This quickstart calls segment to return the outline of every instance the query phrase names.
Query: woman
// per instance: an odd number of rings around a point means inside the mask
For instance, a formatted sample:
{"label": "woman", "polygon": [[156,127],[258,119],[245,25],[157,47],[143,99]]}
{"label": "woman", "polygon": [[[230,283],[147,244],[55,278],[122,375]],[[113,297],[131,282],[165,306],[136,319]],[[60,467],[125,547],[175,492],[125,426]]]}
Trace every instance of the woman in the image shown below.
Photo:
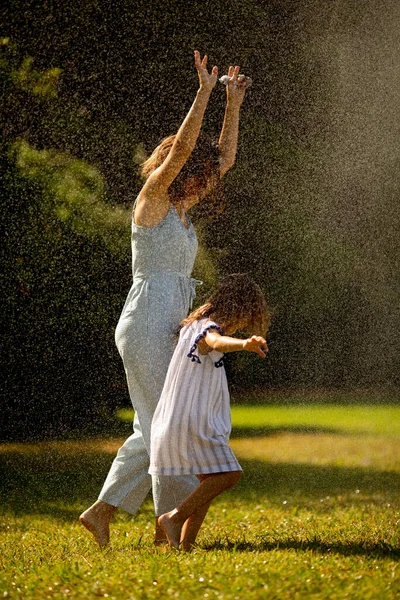
{"label": "woman", "polygon": [[[201,126],[211,92],[217,81],[218,69],[214,66],[210,74],[207,69],[207,55],[201,60],[199,52],[195,50],[194,57],[200,85],[194,102],[176,135],[165,138],[142,167],[142,173],[147,179],[134,204],[132,226],[133,283],[116,329],[116,342],[124,364],[131,400],[135,411],[134,432],[119,450],[97,501],[80,516],[80,521],[93,535],[102,548],[109,543],[109,523],[117,506],[134,515],[151,489],[151,477],[149,473],[150,432],[152,417],[162,390],[166,374],[175,347],[175,335],[180,322],[185,318],[195,294],[195,280],[190,278],[197,249],[197,237],[187,212],[217,186],[219,180],[234,164],[237,147],[239,112],[246,91],[246,81],[239,77],[239,67],[229,67],[228,75],[226,111],[218,145],[219,152],[211,145],[203,144],[199,138]],[[170,511],[194,489],[198,482],[195,476],[182,476],[173,479],[163,478],[153,480],[153,494],[156,518],[155,544],[165,542],[165,534],[158,524],[158,516]]]}

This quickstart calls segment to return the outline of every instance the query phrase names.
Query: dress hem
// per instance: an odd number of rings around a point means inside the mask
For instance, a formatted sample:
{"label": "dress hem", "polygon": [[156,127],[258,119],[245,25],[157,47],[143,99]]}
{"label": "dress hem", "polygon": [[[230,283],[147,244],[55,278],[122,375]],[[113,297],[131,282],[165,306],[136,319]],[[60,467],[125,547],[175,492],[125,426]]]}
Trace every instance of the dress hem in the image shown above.
{"label": "dress hem", "polygon": [[242,470],[241,466],[236,462],[232,462],[234,463],[219,464],[214,467],[210,467],[206,466],[196,468],[196,466],[192,466],[188,468],[177,467],[163,468],[164,469],[150,468],[148,472],[152,475],[174,476],[181,475],[193,475],[213,474],[233,471]]}

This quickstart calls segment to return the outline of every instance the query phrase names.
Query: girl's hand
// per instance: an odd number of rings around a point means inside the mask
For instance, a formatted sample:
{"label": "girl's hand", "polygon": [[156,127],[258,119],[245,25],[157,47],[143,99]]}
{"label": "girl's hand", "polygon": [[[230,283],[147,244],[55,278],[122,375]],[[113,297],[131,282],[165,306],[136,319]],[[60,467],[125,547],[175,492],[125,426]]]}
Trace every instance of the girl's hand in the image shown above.
{"label": "girl's hand", "polygon": [[255,336],[255,335],[250,338],[246,339],[243,344],[243,349],[250,352],[254,352],[263,358],[265,358],[268,351],[268,347],[265,339],[260,336]]}
{"label": "girl's hand", "polygon": [[212,69],[211,73],[208,72],[207,67],[207,62],[208,58],[206,54],[201,61],[200,57],[200,53],[195,49],[194,54],[195,65],[198,73],[199,78],[200,88],[204,89],[210,92],[215,86],[217,81],[218,75],[218,69],[215,65]]}
{"label": "girl's hand", "polygon": [[231,104],[238,105],[236,106],[240,107],[244,99],[245,94],[247,85],[245,80],[238,79],[240,67],[238,66],[230,66],[228,72],[228,77],[231,77],[226,86],[227,96],[227,101]]}

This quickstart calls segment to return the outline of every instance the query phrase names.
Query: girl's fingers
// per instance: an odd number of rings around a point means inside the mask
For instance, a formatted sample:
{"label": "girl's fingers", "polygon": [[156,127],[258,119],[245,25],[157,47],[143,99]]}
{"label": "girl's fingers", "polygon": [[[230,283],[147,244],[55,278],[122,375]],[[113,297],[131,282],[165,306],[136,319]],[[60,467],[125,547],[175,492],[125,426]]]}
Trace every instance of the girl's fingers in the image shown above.
{"label": "girl's fingers", "polygon": [[257,346],[254,350],[255,354],[256,353],[263,358],[267,357],[266,356],[266,354],[260,346]]}
{"label": "girl's fingers", "polygon": [[232,77],[234,68],[233,66],[230,66],[228,70],[228,76],[231,77]]}
{"label": "girl's fingers", "polygon": [[260,336],[252,336],[252,340],[257,346],[257,351],[259,355],[265,357],[267,352],[268,352],[268,347],[265,339]]}
{"label": "girl's fingers", "polygon": [[262,353],[263,357],[266,357],[267,351],[268,353],[268,348],[266,344],[267,343],[265,343],[261,345],[260,350]]}
{"label": "girl's fingers", "polygon": [[208,57],[209,56],[205,55],[202,60],[201,62],[201,66],[204,68],[206,68],[207,63],[208,59]]}
{"label": "girl's fingers", "polygon": [[219,67],[215,66],[212,69],[212,73],[213,75],[217,75],[218,73],[218,68]]}

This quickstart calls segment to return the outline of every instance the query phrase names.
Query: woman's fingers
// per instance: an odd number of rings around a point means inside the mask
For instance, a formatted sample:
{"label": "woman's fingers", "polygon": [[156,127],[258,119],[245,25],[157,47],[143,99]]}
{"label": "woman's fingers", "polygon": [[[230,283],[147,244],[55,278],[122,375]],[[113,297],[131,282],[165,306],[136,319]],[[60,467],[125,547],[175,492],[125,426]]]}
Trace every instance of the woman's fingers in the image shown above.
{"label": "woman's fingers", "polygon": [[[202,59],[198,50],[195,50],[194,53],[195,65],[199,73],[199,77],[203,78],[207,75],[206,79],[212,76],[214,77],[218,74],[218,70],[217,66],[213,66],[210,74],[207,69],[208,55],[204,55]],[[227,83],[229,87],[237,87],[243,89],[247,87],[246,77],[239,78],[240,66],[236,65],[237,66],[230,65],[228,71],[228,76],[231,80]]]}
{"label": "woman's fingers", "polygon": [[202,67],[202,63],[200,58],[200,54],[196,49],[194,52],[195,67],[199,73]]}
{"label": "woman's fingers", "polygon": [[240,66],[235,66],[233,70],[232,79],[233,82],[236,82],[239,74]]}
{"label": "woman's fingers", "polygon": [[194,53],[195,65],[198,71],[199,71],[206,68],[208,58],[205,54],[202,60],[198,50],[195,50]]}
{"label": "woman's fingers", "polygon": [[228,86],[232,88],[237,86],[240,82],[238,79],[239,72],[240,70],[240,66],[233,66],[231,65],[228,70],[228,76],[230,79],[229,83],[228,81]]}
{"label": "woman's fingers", "polygon": [[239,74],[240,66],[233,66],[231,65],[228,70],[228,76],[237,78],[238,74]]}
{"label": "woman's fingers", "polygon": [[[203,59],[202,60],[199,51],[195,50],[194,52],[195,62],[196,67],[198,71],[206,71],[208,74],[207,67],[208,59],[208,55],[204,55]],[[217,72],[217,68],[215,65],[212,70],[212,74]]]}
{"label": "woman's fingers", "polygon": [[195,50],[194,53],[195,64],[197,69],[199,70],[202,69],[206,69],[207,65],[208,57],[207,55],[204,55],[203,59],[201,59],[199,51]]}
{"label": "woman's fingers", "polygon": [[215,85],[217,80],[218,72],[218,66],[213,66],[210,73],[207,68],[208,56],[204,55],[202,59],[201,58],[199,51],[195,50],[194,55],[195,64],[199,77],[200,85],[205,87],[211,90]]}

